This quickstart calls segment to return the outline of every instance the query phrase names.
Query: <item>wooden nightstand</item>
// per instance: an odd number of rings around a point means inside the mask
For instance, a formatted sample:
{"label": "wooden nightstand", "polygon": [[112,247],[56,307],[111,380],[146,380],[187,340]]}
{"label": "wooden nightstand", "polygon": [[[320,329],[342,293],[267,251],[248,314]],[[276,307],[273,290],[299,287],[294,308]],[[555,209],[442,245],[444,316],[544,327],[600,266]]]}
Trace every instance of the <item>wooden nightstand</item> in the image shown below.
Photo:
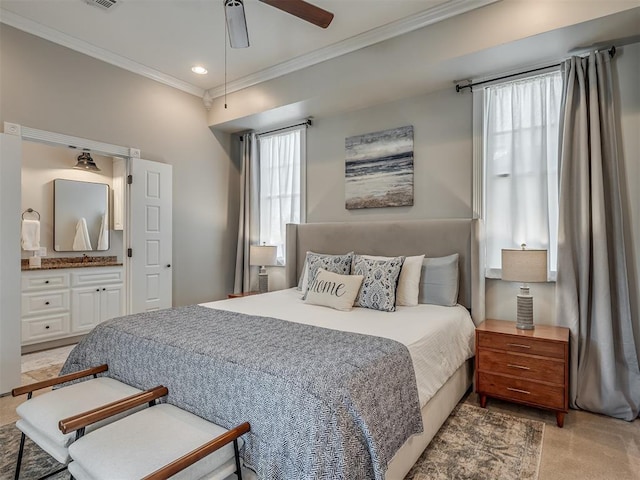
{"label": "wooden nightstand", "polygon": [[515,322],[488,319],[476,328],[475,386],[483,409],[486,405],[487,397],[491,397],[555,411],[558,426],[563,427],[564,416],[568,411],[568,378],[569,328],[541,325],[536,325],[534,330],[520,330],[515,328]]}
{"label": "wooden nightstand", "polygon": [[256,291],[250,291],[252,292],[232,293],[228,294],[228,297],[229,299],[234,298],[238,298],[243,297],[260,294],[262,292]]}

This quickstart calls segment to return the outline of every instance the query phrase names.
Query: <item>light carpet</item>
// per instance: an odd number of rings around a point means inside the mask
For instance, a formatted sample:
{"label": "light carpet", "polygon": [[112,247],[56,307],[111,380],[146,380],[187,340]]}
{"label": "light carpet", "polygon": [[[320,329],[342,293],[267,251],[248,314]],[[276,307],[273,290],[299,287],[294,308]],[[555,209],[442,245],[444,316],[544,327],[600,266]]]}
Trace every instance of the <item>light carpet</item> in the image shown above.
{"label": "light carpet", "polygon": [[[404,480],[451,480],[455,479],[494,480],[537,480],[542,447],[544,423],[503,414],[461,403],[450,416]],[[0,428],[0,444],[2,448],[0,459],[0,480],[13,478],[20,434],[13,423]],[[60,467],[58,463],[27,439],[21,477],[24,480],[37,478]],[[64,472],[50,478],[57,480],[68,478],[68,473]]]}

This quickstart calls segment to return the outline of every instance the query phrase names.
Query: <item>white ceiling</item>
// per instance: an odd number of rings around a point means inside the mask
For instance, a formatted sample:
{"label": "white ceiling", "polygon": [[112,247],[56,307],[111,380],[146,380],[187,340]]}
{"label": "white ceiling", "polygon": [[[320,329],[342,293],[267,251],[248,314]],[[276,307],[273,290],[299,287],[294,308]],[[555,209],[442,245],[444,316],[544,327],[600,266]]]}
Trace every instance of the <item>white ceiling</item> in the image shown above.
{"label": "white ceiling", "polygon": [[[2,22],[160,81],[200,96],[208,89],[219,89],[225,83],[225,28],[223,0],[118,0],[116,5],[105,11],[79,0],[2,0],[0,13]],[[327,29],[322,29],[256,0],[244,0],[251,47],[244,49],[227,49],[227,83],[246,84],[250,78],[255,82],[260,80],[261,73],[271,68],[271,77],[291,71],[292,60],[299,68],[331,58],[331,54],[346,53],[345,44],[353,50],[404,32],[496,0],[309,0],[314,4],[336,14],[332,23]],[[201,64],[210,72],[203,76],[191,72],[191,66]],[[410,21],[417,18],[422,24]]]}

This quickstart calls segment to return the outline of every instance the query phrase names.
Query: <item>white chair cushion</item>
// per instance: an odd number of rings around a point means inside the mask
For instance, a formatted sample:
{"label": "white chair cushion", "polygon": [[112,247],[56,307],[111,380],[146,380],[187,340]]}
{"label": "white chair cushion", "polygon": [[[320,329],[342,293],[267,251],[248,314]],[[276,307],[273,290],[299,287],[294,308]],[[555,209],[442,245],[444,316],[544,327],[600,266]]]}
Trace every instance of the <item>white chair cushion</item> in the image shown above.
{"label": "white chair cushion", "polygon": [[[70,472],[79,480],[83,478],[101,480],[142,478],[225,432],[225,429],[170,404],[161,404],[143,410],[88,434],[75,442],[68,448],[73,461],[70,465]],[[172,478],[188,480],[204,478],[225,478],[235,470],[233,444],[231,443],[195,463]],[[239,446],[243,442],[239,438]]]}
{"label": "white chair cushion", "polygon": [[[75,433],[63,434],[58,427],[58,422],[63,419],[140,392],[140,390],[113,379],[105,377],[99,377],[65,387],[35,396],[17,407],[16,412],[22,420],[17,422],[16,426],[43,449],[49,453],[62,463],[67,463],[68,457],[64,460],[60,460],[60,452],[67,448],[75,438]],[[122,415],[96,424],[86,430],[89,431],[122,417]],[[56,449],[52,451],[50,444],[58,445],[62,450]]]}

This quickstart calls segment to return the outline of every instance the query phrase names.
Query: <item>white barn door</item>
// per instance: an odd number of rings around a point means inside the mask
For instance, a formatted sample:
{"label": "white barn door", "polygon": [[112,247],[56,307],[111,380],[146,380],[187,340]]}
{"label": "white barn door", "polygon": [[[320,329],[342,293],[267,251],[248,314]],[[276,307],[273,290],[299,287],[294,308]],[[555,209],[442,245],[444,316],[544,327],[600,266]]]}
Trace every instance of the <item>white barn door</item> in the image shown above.
{"label": "white barn door", "polygon": [[129,249],[127,253],[129,270],[129,313],[135,313],[172,307],[172,165],[132,158],[130,164],[131,183],[129,187]]}

